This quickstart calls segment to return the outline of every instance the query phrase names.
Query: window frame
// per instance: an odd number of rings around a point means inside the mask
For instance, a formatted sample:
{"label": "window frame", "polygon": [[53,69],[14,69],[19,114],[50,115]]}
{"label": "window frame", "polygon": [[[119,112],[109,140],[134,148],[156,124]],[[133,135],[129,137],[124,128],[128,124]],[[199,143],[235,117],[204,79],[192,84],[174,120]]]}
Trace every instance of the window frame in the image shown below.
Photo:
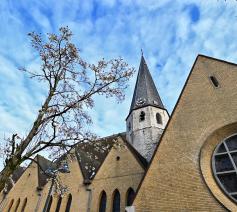
{"label": "window frame", "polygon": [[[237,203],[237,191],[235,192],[230,192],[225,188],[223,184],[220,180],[218,176],[221,175],[225,175],[225,176],[229,174],[236,174],[236,180],[237,178],[237,165],[234,161],[231,154],[234,153],[236,153],[237,155],[237,149],[235,150],[229,150],[229,148],[227,144],[226,145],[226,141],[232,137],[237,136],[237,133],[234,133],[224,139],[215,147],[212,157],[211,165],[212,167],[212,172],[214,176],[215,180],[220,188],[221,188],[224,194],[228,197],[235,203]],[[228,155],[228,157],[233,167],[233,170],[229,171],[218,171],[217,173],[215,162],[215,157],[221,155]],[[223,143],[226,151],[224,152],[218,152],[219,148]],[[236,198],[232,197],[232,195],[236,195]]]}

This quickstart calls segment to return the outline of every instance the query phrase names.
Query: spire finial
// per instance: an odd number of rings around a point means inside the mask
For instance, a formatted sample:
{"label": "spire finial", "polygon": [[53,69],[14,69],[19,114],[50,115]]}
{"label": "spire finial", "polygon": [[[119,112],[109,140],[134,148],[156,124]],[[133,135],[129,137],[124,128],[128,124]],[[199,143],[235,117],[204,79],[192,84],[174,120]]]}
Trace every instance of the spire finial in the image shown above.
{"label": "spire finial", "polygon": [[143,49],[141,47],[141,54],[143,57]]}

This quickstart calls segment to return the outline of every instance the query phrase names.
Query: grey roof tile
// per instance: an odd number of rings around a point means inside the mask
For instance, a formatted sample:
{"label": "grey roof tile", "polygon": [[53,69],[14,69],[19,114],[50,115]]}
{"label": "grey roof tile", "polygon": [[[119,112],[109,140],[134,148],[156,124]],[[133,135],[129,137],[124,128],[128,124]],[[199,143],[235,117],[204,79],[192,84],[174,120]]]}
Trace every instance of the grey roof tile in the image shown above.
{"label": "grey roof tile", "polygon": [[132,101],[130,108],[130,112],[135,109],[143,107],[150,105],[162,108],[164,108],[164,106],[162,102],[160,97],[153,80],[148,68],[148,67],[143,56],[142,55],[140,64],[136,83],[133,96]]}

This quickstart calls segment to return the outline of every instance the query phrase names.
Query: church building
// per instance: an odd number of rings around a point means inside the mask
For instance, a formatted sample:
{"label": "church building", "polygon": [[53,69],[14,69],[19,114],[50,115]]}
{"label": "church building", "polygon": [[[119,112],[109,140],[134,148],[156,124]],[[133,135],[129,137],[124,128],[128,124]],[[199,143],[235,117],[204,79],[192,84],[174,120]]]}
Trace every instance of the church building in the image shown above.
{"label": "church building", "polygon": [[[137,79],[131,104],[126,121],[126,132],[120,133],[103,138],[95,142],[82,143],[75,146],[69,154],[62,156],[61,159],[54,163],[39,155],[35,158],[37,164],[33,162],[24,170],[17,170],[13,177],[15,183],[4,190],[1,195],[0,206],[0,211],[9,212],[23,211],[30,212],[34,211],[53,212],[67,212],[71,211],[80,212],[100,212],[111,211],[116,212],[125,211],[125,206],[131,206],[137,189],[145,173],[150,160],[169,119],[169,115],[162,102],[154,83],[143,55],[141,58]],[[65,193],[61,196],[58,191],[60,186],[65,188]]]}
{"label": "church building", "polygon": [[[39,155],[35,158],[37,164],[33,162],[25,169],[16,170],[13,176],[14,184],[7,186],[1,194],[0,203],[0,211],[7,212],[30,212],[34,211],[53,212],[125,212],[165,212],[173,211],[177,212],[190,211],[199,212],[216,211],[237,211],[237,73],[237,65],[229,62],[202,55],[198,55],[174,109],[170,117],[160,98],[143,55],[141,59],[137,79],[126,122],[126,132],[102,138],[97,141],[77,144],[68,155],[63,155],[55,164]],[[64,195],[59,194],[63,187]]]}

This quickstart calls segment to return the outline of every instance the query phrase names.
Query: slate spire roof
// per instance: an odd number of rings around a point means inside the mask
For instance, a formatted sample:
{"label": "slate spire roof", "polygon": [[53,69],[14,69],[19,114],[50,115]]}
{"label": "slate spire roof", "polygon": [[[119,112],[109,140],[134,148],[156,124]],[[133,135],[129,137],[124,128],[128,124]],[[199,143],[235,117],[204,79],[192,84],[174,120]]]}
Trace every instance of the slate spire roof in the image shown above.
{"label": "slate spire roof", "polygon": [[142,54],[141,59],[138,74],[136,83],[133,96],[132,101],[130,108],[130,112],[135,109],[147,106],[149,105],[158,107],[163,108],[164,108],[164,106],[162,102],[160,97],[153,80],[143,55]]}

